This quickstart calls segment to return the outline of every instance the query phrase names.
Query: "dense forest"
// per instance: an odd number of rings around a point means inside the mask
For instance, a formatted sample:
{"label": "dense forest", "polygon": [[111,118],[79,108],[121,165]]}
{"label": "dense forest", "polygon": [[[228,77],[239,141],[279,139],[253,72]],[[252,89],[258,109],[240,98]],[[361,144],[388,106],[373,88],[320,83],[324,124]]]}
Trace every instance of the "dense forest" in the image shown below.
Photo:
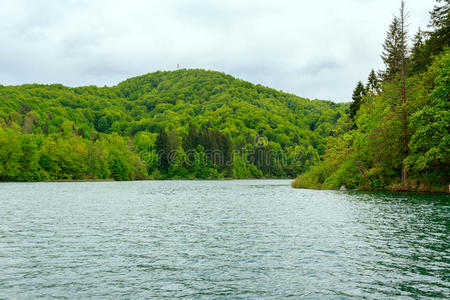
{"label": "dense forest", "polygon": [[0,86],[0,181],[32,181],[106,179],[123,180],[185,178],[293,178],[318,162],[325,151],[328,137],[343,135],[347,128],[348,105],[329,101],[309,100],[237,79],[219,72],[183,69],[175,71],[157,72],[129,79],[113,87],[101,87],[91,86],[71,88],[58,84],[48,85],[30,84],[18,86]]}
{"label": "dense forest", "polygon": [[349,130],[342,134],[328,137],[327,148],[321,157],[321,161],[302,174],[292,183],[292,187],[335,189],[344,186],[351,189],[409,191],[448,191],[450,168],[450,42],[450,1],[438,0],[430,14],[429,31],[418,30],[410,43],[408,38],[407,21],[408,14],[402,1],[399,14],[395,16],[388,29],[381,56],[386,68],[378,72],[371,70],[366,84],[359,81],[353,93],[349,116]]}
{"label": "dense forest", "polygon": [[181,179],[262,178],[295,178],[292,187],[337,189],[343,186],[350,189],[414,191],[444,191],[448,189],[450,169],[450,112],[449,108],[450,70],[450,24],[448,0],[438,0],[431,11],[428,31],[419,29],[412,39],[408,36],[407,13],[404,4],[389,26],[381,55],[385,68],[379,71],[371,70],[366,83],[358,82],[349,104],[307,99],[244,81],[223,73],[196,69],[156,72],[126,80],[113,87],[88,86],[72,88],[61,85],[28,84],[19,86],[0,86],[0,181]]}

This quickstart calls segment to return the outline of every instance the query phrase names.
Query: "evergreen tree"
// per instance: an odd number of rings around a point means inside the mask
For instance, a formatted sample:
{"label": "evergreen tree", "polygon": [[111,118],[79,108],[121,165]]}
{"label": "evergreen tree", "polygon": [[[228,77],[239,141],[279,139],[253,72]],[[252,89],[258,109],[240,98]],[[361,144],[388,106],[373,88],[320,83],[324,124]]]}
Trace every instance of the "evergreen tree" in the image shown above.
{"label": "evergreen tree", "polygon": [[[433,56],[437,55],[447,47],[450,47],[450,0],[437,0],[437,4],[430,13],[431,20],[427,26],[433,30],[422,32],[419,27],[419,32],[414,36],[413,43],[413,48],[411,54],[411,63],[410,72],[417,73],[425,72],[431,64],[433,60]],[[443,2],[443,6],[439,4]]]}
{"label": "evergreen tree", "polygon": [[163,127],[159,132],[155,144],[158,155],[160,160],[159,163],[159,170],[167,172],[168,169],[170,164],[169,163],[169,138],[167,133],[165,129]]}
{"label": "evergreen tree", "polygon": [[[387,81],[392,80],[399,74],[400,76],[400,102],[398,106],[401,116],[402,138],[402,158],[404,159],[408,154],[408,124],[406,106],[406,88],[405,84],[406,80],[406,63],[408,51],[407,40],[407,30],[406,21],[408,17],[408,14],[405,9],[405,2],[402,0],[399,15],[400,16],[396,16],[389,27],[386,39],[383,45],[383,52],[381,56],[386,66],[386,70],[382,73],[383,79]],[[402,183],[406,180],[407,176],[405,165],[402,163],[401,174]]]}
{"label": "evergreen tree", "polygon": [[189,125],[189,129],[187,134],[183,139],[183,147],[186,152],[190,150],[192,150],[196,148],[196,147],[199,143],[199,134],[197,129],[191,122]]}
{"label": "evergreen tree", "polygon": [[222,168],[223,169],[225,170],[225,174],[228,178],[232,176],[233,156],[233,146],[230,135],[228,133],[226,134],[222,134],[221,139],[221,147],[223,155],[224,160],[224,164]]}
{"label": "evergreen tree", "polygon": [[435,5],[433,9],[430,13],[431,19],[428,27],[435,29],[429,33],[430,37],[431,50],[432,54],[436,54],[442,51],[446,47],[450,46],[450,0],[437,0],[436,3],[443,3],[443,5]]}
{"label": "evergreen tree", "polygon": [[128,174],[128,167],[125,161],[120,155],[121,154],[117,153],[112,157],[110,169],[111,169],[111,175],[114,180],[118,181],[127,180],[129,179]]}
{"label": "evergreen tree", "polygon": [[356,86],[353,92],[352,97],[353,102],[350,105],[350,110],[349,117],[352,123],[351,125],[353,129],[356,129],[357,127],[355,122],[355,118],[356,114],[360,107],[364,97],[366,93],[366,89],[364,87],[363,82],[359,81]]}
{"label": "evergreen tree", "polygon": [[413,40],[413,45],[411,51],[410,64],[410,71],[414,74],[424,72],[431,61],[431,57],[427,51],[424,41],[424,35],[419,26],[418,32],[414,35]]}
{"label": "evergreen tree", "polygon": [[366,86],[366,90],[367,92],[371,92],[373,94],[377,94],[379,91],[379,80],[373,68],[369,74],[368,79]]}
{"label": "evergreen tree", "polygon": [[401,48],[402,50],[401,41],[401,25],[399,19],[395,16],[388,29],[386,38],[383,44],[383,51],[381,57],[386,67],[386,70],[380,72],[381,77],[385,80],[390,80],[394,78],[397,73],[401,70]]}

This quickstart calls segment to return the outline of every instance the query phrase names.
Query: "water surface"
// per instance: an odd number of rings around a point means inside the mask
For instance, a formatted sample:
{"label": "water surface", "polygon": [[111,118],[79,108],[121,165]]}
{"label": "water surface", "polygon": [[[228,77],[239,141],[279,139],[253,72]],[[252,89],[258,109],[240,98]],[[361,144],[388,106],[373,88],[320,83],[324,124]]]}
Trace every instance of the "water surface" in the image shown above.
{"label": "water surface", "polygon": [[72,298],[162,298],[272,299],[287,298],[301,299],[394,298],[450,298],[450,197],[446,195],[371,193],[291,189],[287,180],[245,180],[241,181],[176,181],[56,183],[0,183],[0,297],[13,299],[65,297]]}

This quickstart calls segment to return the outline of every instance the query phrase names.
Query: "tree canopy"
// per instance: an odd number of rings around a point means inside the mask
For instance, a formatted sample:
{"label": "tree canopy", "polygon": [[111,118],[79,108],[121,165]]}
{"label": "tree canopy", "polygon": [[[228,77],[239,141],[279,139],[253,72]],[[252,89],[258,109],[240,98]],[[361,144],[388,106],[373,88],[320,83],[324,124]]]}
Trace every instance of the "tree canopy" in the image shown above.
{"label": "tree canopy", "polygon": [[[222,178],[293,177],[308,168],[315,158],[324,153],[327,137],[345,132],[348,105],[327,101],[311,100],[247,82],[219,72],[183,69],[175,71],[156,72],[128,79],[112,87],[102,87],[90,86],[71,88],[58,84],[47,85],[31,84],[16,86],[0,86],[0,181],[22,181],[76,179],[108,179],[123,180],[153,178]],[[256,145],[255,138],[263,135],[268,141],[262,148]],[[265,163],[257,162],[261,155],[265,156]]]}

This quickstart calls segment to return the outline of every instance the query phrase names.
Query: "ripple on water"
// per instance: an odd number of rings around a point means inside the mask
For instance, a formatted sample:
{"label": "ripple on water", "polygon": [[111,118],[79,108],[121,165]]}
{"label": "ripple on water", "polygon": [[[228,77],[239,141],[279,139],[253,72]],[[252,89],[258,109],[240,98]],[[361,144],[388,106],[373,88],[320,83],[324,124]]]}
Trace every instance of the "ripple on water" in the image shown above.
{"label": "ripple on water", "polygon": [[170,298],[174,297],[197,298],[349,298],[435,297],[450,298],[449,196],[302,190],[291,189],[287,180],[244,180],[240,181],[179,181],[68,183],[0,183],[0,298],[41,298],[59,297],[82,298]]}

